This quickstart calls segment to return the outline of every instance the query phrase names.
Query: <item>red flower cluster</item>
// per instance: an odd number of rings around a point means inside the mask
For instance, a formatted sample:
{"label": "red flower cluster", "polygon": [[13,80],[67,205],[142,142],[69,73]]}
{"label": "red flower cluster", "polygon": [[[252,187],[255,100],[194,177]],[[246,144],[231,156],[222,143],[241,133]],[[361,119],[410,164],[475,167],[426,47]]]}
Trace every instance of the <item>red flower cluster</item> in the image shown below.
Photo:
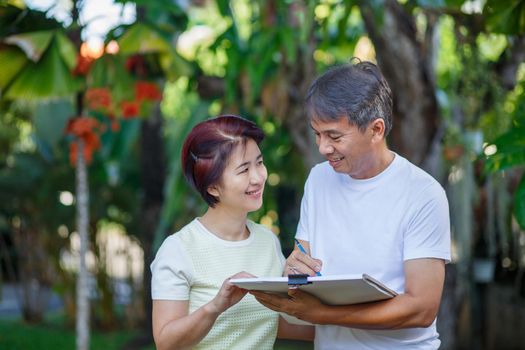
{"label": "red flower cluster", "polygon": [[88,109],[101,112],[108,115],[111,119],[111,116],[120,114],[126,119],[128,119],[139,116],[142,103],[149,101],[158,101],[162,99],[162,93],[157,84],[146,81],[137,81],[135,84],[135,99],[121,101],[118,105],[120,108],[119,112],[114,112],[115,108],[109,88],[92,88],[87,90],[85,96],[85,101]]}
{"label": "red flower cluster", "polygon": [[[102,130],[102,125],[95,119],[90,117],[80,116],[75,118],[70,119],[66,128],[66,133],[82,139],[84,143],[84,147],[83,154],[86,164],[90,164],[92,160],[92,156],[94,151],[100,148],[101,145],[99,135],[95,132]],[[76,167],[78,151],[78,140],[74,140],[70,145],[70,151],[69,156],[71,165]]]}
{"label": "red flower cluster", "polygon": [[111,93],[108,88],[91,88],[86,91],[85,95],[85,99],[88,109],[104,112],[110,112],[112,102]]}
{"label": "red flower cluster", "polygon": [[89,71],[91,67],[94,60],[92,57],[87,57],[80,54],[77,55],[77,60],[75,68],[73,70],[73,75],[78,76],[86,76]]}
{"label": "red flower cluster", "polygon": [[157,101],[162,99],[162,94],[157,84],[145,81],[137,81],[135,84],[135,96],[138,102],[145,100],[153,101]]}
{"label": "red flower cluster", "polygon": [[123,101],[121,102],[121,106],[122,116],[126,119],[130,119],[135,117],[139,115],[140,107],[138,102],[136,101]]}

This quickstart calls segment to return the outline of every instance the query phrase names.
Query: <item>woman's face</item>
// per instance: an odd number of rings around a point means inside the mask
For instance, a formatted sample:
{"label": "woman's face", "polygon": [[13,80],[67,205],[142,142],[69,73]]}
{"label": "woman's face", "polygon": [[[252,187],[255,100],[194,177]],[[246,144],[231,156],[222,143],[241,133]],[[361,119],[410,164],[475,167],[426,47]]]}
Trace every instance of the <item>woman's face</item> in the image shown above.
{"label": "woman's face", "polygon": [[213,186],[208,189],[209,193],[219,198],[219,202],[216,207],[226,208],[238,212],[250,212],[258,210],[262,205],[262,198],[265,182],[267,178],[267,171],[264,165],[262,155],[256,142],[252,139],[247,139],[245,146],[241,143],[237,145],[231,155],[227,165],[223,173],[219,184]]}

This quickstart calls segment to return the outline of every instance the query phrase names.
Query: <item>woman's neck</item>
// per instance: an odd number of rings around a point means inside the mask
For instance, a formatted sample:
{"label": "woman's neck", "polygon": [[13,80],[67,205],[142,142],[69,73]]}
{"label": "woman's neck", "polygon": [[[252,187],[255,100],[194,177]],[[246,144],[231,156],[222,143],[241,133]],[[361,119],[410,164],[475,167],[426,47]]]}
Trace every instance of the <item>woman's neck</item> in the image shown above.
{"label": "woman's neck", "polygon": [[249,237],[249,232],[246,225],[247,218],[247,214],[235,214],[217,207],[213,208],[209,207],[206,213],[200,218],[200,222],[213,234],[222,239],[229,241],[238,241],[246,239]]}

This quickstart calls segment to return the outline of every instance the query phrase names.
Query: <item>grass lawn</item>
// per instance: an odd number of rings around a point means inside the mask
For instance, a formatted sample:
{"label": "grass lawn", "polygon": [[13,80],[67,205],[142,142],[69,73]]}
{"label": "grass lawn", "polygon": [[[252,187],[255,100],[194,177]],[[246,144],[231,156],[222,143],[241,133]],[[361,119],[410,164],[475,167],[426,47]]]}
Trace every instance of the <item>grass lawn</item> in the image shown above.
{"label": "grass lawn", "polygon": [[[38,350],[42,349],[65,350],[76,349],[75,338],[75,330],[62,327],[56,322],[46,322],[42,325],[28,325],[19,320],[0,320],[0,349],[13,350]],[[102,349],[105,350],[123,350],[125,344],[139,334],[135,331],[115,331],[106,333],[98,332],[92,332],[91,337],[90,348],[94,350]],[[275,346],[274,350],[304,350],[313,349],[313,345],[309,342],[305,342],[282,340],[277,340]],[[152,345],[143,348],[140,350],[155,350],[153,343]]]}
{"label": "grass lawn", "polygon": [[314,349],[313,344],[314,343],[302,341],[282,340],[277,339],[274,348],[274,350],[312,350]]}
{"label": "grass lawn", "polygon": [[[14,321],[0,320],[0,349],[19,350],[54,349],[58,350],[63,349],[76,349],[74,330],[62,328],[55,325],[43,324],[45,325],[29,325],[18,320]],[[105,333],[95,332],[91,334],[91,349],[118,350],[122,349],[123,345],[135,336],[137,333],[130,331],[114,331],[116,332]]]}

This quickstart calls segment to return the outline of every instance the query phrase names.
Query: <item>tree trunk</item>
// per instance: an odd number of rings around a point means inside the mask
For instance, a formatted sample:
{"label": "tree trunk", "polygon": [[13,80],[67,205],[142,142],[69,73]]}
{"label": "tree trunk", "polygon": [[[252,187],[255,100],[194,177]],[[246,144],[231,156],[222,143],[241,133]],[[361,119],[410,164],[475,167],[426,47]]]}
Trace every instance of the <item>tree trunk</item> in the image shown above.
{"label": "tree trunk", "polygon": [[[50,295],[51,280],[50,275],[49,257],[45,249],[45,240],[44,233],[40,231],[38,225],[33,223],[23,224],[20,227],[15,229],[14,242],[17,253],[18,279],[21,290],[16,294],[22,311],[22,315],[24,320],[29,323],[38,323],[42,321],[44,314]],[[14,270],[8,266],[9,271],[14,275]],[[4,255],[8,258],[8,253]]]}
{"label": "tree trunk", "polygon": [[77,350],[88,350],[90,341],[90,323],[89,294],[88,273],[86,263],[86,256],[89,246],[88,228],[89,226],[89,198],[87,174],[87,168],[84,156],[84,142],[80,137],[78,140],[76,176],[77,181],[76,185],[77,201],[77,228],[80,238],[79,266],[77,282],[77,293],[76,346]]}
{"label": "tree trunk", "polygon": [[144,192],[142,204],[142,214],[140,232],[142,245],[144,253],[143,296],[145,314],[144,327],[149,337],[151,337],[151,327],[152,323],[151,312],[152,308],[151,291],[151,272],[149,267],[154,258],[152,245],[154,238],[155,230],[159,223],[164,197],[163,191],[166,173],[165,166],[164,145],[162,135],[162,118],[159,103],[150,117],[142,122],[141,137],[141,165],[142,185]]}
{"label": "tree trunk", "polygon": [[[317,45],[314,32],[315,26],[312,21],[308,30],[307,41],[297,46],[297,54],[298,62],[288,62],[287,71],[283,73],[286,82],[289,82],[288,90],[289,100],[289,108],[284,118],[285,125],[289,131],[295,146],[303,158],[308,171],[312,167],[323,160],[318,151],[313,134],[305,114],[304,103],[308,89],[316,75],[316,65],[314,59],[314,51]],[[289,18],[289,21],[297,26],[297,30],[300,30],[298,18],[302,15],[306,18],[313,15],[312,10],[308,4],[302,5],[297,2],[294,6],[294,15]]]}
{"label": "tree trunk", "polygon": [[289,82],[288,92],[289,96],[289,107],[284,120],[285,125],[289,131],[295,146],[303,158],[308,171],[312,167],[323,160],[317,149],[314,138],[305,114],[304,101],[308,88],[312,82],[312,80],[315,76],[315,63],[313,59],[314,42],[310,41],[307,45],[299,49],[297,56],[301,58],[300,63],[290,65],[284,74],[286,82]]}
{"label": "tree trunk", "polygon": [[[393,92],[394,100],[394,127],[390,136],[390,147],[417,165],[422,165],[432,150],[431,146],[437,132],[439,123],[439,112],[435,94],[432,63],[433,51],[432,39],[423,43],[419,42],[414,18],[397,1],[387,0],[384,6],[383,24],[377,24],[371,5],[367,2],[360,6],[366,29],[375,47],[378,63]],[[433,29],[433,20],[428,20],[427,36],[432,37]]]}

